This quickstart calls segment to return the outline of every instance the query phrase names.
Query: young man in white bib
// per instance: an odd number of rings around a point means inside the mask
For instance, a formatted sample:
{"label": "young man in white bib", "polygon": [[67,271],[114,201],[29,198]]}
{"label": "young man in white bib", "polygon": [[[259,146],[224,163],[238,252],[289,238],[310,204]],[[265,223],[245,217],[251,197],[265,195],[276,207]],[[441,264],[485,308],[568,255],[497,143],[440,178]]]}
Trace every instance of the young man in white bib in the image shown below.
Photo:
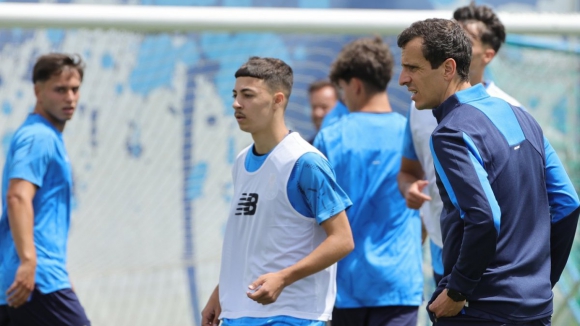
{"label": "young man in white bib", "polygon": [[202,313],[202,325],[218,325],[221,318],[222,325],[299,325],[322,326],[330,319],[336,295],[336,262],[348,254],[354,247],[350,226],[344,210],[351,206],[351,201],[335,181],[335,174],[324,156],[296,133],[289,130],[284,123],[284,114],[293,83],[292,68],[279,59],[252,57],[238,69],[233,94],[233,106],[240,129],[252,135],[254,143],[239,154],[233,168],[234,195],[225,233],[219,282]]}

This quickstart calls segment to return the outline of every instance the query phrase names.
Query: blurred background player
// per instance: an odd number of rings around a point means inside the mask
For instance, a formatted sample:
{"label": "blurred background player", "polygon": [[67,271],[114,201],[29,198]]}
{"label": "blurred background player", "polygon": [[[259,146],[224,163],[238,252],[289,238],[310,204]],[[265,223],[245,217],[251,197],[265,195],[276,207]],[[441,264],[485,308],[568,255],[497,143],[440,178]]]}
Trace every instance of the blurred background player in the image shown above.
{"label": "blurred background player", "polygon": [[[425,228],[429,236],[432,266],[436,285],[440,280],[443,273],[443,267],[441,255],[443,242],[441,237],[440,220],[441,211],[443,206],[435,180],[435,173],[429,141],[432,132],[437,125],[437,121],[430,110],[417,110],[413,101],[410,108],[406,130],[401,168],[398,178],[399,188],[406,200],[408,208],[421,209],[421,214]],[[469,71],[469,78],[472,85],[481,83],[486,89],[490,96],[499,97],[516,106],[521,106],[518,102],[497,87],[492,81],[484,80],[485,67],[491,62],[505,41],[506,34],[504,26],[491,8],[483,5],[479,6],[472,2],[469,6],[461,7],[455,10],[453,17],[462,26],[469,36],[472,46],[472,56]]]}
{"label": "blurred background player", "polygon": [[[335,108],[339,100],[339,93],[336,85],[327,80],[321,80],[315,82],[310,85],[308,90],[311,109],[311,118],[317,133],[320,130],[323,119],[333,108]],[[315,137],[315,134],[308,142],[312,143]]]}
{"label": "blurred background player", "polygon": [[348,215],[355,243],[354,251],[338,263],[337,282],[337,297],[332,322],[332,326],[347,326],[416,325],[419,305],[422,301],[423,285],[421,243],[421,223],[417,211],[407,208],[404,199],[398,190],[396,178],[400,167],[403,139],[406,122],[405,117],[392,111],[386,88],[392,76],[393,58],[388,46],[379,38],[363,38],[346,45],[331,66],[330,79],[341,88],[344,101],[350,112],[332,125],[321,129],[313,144],[325,154],[336,172],[338,184],[344,189],[353,202]]}
{"label": "blurred background player", "polygon": [[235,116],[241,130],[251,133],[254,143],[239,154],[233,167],[234,197],[225,232],[219,285],[215,289],[202,313],[202,325],[217,324],[222,319],[222,325],[303,325],[322,326],[330,319],[335,297],[336,262],[353,249],[352,235],[345,211],[352,203],[336,182],[334,173],[327,160],[297,133],[288,130],[284,121],[284,114],[293,84],[292,68],[279,59],[253,57],[238,69],[233,91]]}
{"label": "blurred background player", "polygon": [[90,325],[84,310],[72,288],[66,268],[66,251],[70,221],[72,186],[71,168],[62,135],[66,122],[72,118],[77,106],[84,68],[80,58],[63,54],[50,54],[39,57],[34,67],[32,77],[36,99],[34,110],[16,132],[11,142],[3,172],[2,188],[3,204],[2,216],[0,223],[0,326],[64,325]]}
{"label": "blurred background player", "polygon": [[438,124],[431,137],[431,147],[436,171],[437,183],[444,206],[441,220],[444,274],[428,305],[431,320],[438,326],[465,325],[550,325],[553,311],[553,288],[562,273],[571,249],[578,221],[580,202],[572,184],[555,152],[548,142],[536,121],[524,110],[496,97],[491,97],[481,83],[471,86],[469,80],[469,70],[471,58],[471,41],[457,22],[444,19],[428,19],[414,23],[400,34],[397,41],[400,48],[402,69],[398,83],[407,87],[418,109],[432,109]]}

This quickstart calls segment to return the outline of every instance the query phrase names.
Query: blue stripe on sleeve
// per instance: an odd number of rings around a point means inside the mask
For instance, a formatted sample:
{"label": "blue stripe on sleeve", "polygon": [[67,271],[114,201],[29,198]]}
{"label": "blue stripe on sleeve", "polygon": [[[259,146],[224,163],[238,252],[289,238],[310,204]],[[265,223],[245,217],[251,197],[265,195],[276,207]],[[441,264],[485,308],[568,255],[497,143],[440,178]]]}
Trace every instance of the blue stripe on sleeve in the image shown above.
{"label": "blue stripe on sleeve", "polygon": [[413,102],[410,107],[407,116],[406,126],[405,128],[403,144],[403,157],[416,161],[419,160],[415,150],[413,140],[410,123],[410,118],[411,110],[415,110],[413,103],[415,102]]}
{"label": "blue stripe on sleeve", "polygon": [[553,148],[544,136],[544,141],[546,168],[546,183],[550,208],[550,212],[552,216],[552,223],[557,222],[564,218],[580,206],[580,201],[576,192],[561,162]]}
{"label": "blue stripe on sleeve", "polygon": [[463,133],[463,138],[467,146],[470,158],[476,171],[478,178],[486,195],[489,205],[492,211],[493,216],[494,226],[499,235],[501,220],[501,210],[497,201],[494,194],[488,179],[488,174],[485,170],[483,166],[483,161],[479,152],[472,140],[467,134]]}
{"label": "blue stripe on sleeve", "polygon": [[433,146],[433,142],[431,137],[430,139],[430,147],[433,158],[434,165],[442,183],[443,183],[445,188],[452,203],[458,210],[462,219],[464,218],[465,212],[459,207],[457,199],[454,191],[450,183],[448,178],[445,173],[435,152]]}

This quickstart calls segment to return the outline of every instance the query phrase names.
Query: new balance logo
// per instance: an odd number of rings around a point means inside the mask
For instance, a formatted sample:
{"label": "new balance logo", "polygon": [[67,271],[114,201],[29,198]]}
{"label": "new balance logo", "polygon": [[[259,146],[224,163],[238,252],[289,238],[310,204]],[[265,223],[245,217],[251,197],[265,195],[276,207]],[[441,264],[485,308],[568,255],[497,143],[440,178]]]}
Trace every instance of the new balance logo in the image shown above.
{"label": "new balance logo", "polygon": [[256,211],[258,199],[258,194],[254,193],[242,193],[242,197],[241,197],[237,207],[235,215],[254,215]]}

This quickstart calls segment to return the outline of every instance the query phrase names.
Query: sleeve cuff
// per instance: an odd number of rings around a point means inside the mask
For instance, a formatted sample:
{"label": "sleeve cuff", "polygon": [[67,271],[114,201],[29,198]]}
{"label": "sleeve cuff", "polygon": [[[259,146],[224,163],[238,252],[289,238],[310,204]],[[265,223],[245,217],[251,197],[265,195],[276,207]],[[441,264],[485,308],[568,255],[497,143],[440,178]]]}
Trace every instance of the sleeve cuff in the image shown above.
{"label": "sleeve cuff", "polygon": [[473,291],[479,282],[481,279],[475,280],[469,279],[462,274],[454,267],[450,276],[448,279],[447,288],[450,288],[459,292],[466,296],[469,300],[469,296],[473,293]]}

